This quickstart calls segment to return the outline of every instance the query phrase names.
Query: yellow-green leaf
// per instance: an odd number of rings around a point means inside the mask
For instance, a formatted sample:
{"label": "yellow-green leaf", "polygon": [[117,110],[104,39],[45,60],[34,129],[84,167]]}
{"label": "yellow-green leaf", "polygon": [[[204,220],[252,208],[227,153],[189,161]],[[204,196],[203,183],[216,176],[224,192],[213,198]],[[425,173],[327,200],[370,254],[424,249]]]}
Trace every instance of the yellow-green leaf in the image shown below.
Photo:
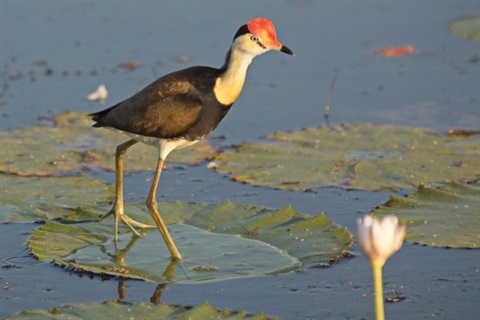
{"label": "yellow-green leaf", "polygon": [[480,176],[480,136],[440,136],[422,129],[406,128],[368,124],[350,124],[333,129],[325,127],[309,128],[291,132],[276,132],[271,137],[274,141],[254,144],[248,143],[239,146],[236,151],[222,153],[215,159],[220,163],[216,170],[231,175],[233,179],[253,184],[283,189],[302,190],[330,186],[369,190],[398,190],[415,188],[421,181],[432,182],[441,182],[454,179],[468,178],[472,179]]}
{"label": "yellow-green leaf", "polygon": [[[32,176],[75,175],[83,174],[83,169],[92,166],[98,166],[114,171],[114,159],[116,146],[128,140],[128,136],[113,130],[102,128],[91,128],[93,123],[85,114],[75,113],[63,113],[54,118],[55,126],[35,126],[9,132],[0,132],[0,139],[2,143],[2,157],[0,157],[0,173],[6,173],[19,175]],[[153,147],[140,143],[131,148],[125,157],[125,171],[149,170],[155,169],[159,153]],[[177,152],[173,152],[168,158],[169,162],[177,162],[193,164],[214,156],[214,149],[204,141],[193,146]]]}
{"label": "yellow-green leaf", "polygon": [[90,179],[85,177],[26,177],[1,174],[0,179],[1,190],[0,193],[0,222],[22,222],[43,221],[62,217],[70,219],[79,219],[92,218],[99,215],[93,212],[105,207],[114,194],[114,189],[112,185],[108,185],[99,180]]}
{"label": "yellow-green leaf", "polygon": [[475,14],[453,21],[449,26],[450,31],[455,34],[472,40],[480,40],[480,14]]}
{"label": "yellow-green leaf", "polygon": [[34,319],[38,320],[63,319],[131,319],[156,320],[161,319],[170,320],[193,319],[216,319],[220,320],[225,319],[249,319],[266,320],[271,319],[262,313],[255,315],[249,315],[244,312],[236,312],[226,309],[220,310],[215,308],[206,302],[192,308],[191,307],[173,306],[162,303],[157,305],[139,302],[132,305],[128,304],[118,303],[110,301],[103,303],[90,303],[68,304],[61,307],[45,310],[28,310],[20,312],[10,319]]}
{"label": "yellow-green leaf", "polygon": [[452,182],[442,187],[434,188],[426,184],[420,184],[416,192],[405,197],[391,196],[390,201],[371,212],[375,215],[395,214],[408,225],[406,241],[418,243],[430,246],[458,248],[478,248],[480,244],[480,181],[469,184]]}
{"label": "yellow-green leaf", "polygon": [[[312,266],[318,264],[327,264],[339,259],[348,251],[352,244],[352,238],[346,229],[338,226],[329,220],[322,214],[311,217],[299,213],[290,207],[279,210],[271,210],[264,208],[238,204],[228,201],[220,205],[204,204],[190,204],[177,201],[175,202],[159,202],[159,209],[166,221],[170,223],[169,228],[177,246],[184,257],[184,261],[171,263],[169,253],[157,229],[149,231],[144,238],[133,237],[123,226],[118,245],[113,240],[113,219],[108,219],[102,222],[89,222],[74,224],[49,222],[34,231],[28,243],[32,253],[41,259],[52,260],[57,264],[95,273],[160,282],[183,282],[213,281],[229,278],[258,276],[295,270],[303,266]],[[126,205],[127,214],[138,221],[153,224],[145,211],[143,202]]]}

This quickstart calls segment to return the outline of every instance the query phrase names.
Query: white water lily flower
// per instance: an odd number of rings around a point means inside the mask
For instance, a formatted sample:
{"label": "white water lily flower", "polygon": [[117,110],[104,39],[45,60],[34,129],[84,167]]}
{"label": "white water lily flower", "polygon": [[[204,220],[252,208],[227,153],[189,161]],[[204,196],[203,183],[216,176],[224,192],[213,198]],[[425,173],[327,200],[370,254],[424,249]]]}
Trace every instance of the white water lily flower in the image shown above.
{"label": "white water lily flower", "polygon": [[383,300],[383,291],[382,268],[389,257],[401,248],[407,229],[405,224],[398,226],[398,218],[394,215],[389,215],[380,220],[370,215],[365,216],[356,220],[356,227],[357,241],[360,248],[367,257],[372,265],[374,286],[375,290],[375,298],[376,320],[385,320]]}
{"label": "white water lily flower", "polygon": [[108,92],[104,84],[101,84],[97,89],[96,91],[88,95],[87,98],[89,100],[97,100],[101,102],[103,102],[107,99],[108,95]]}
{"label": "white water lily flower", "polygon": [[407,229],[405,224],[398,226],[398,218],[394,215],[389,215],[380,220],[370,215],[365,216],[357,219],[356,227],[357,241],[360,248],[370,261],[372,263],[383,265],[389,257],[401,248]]}

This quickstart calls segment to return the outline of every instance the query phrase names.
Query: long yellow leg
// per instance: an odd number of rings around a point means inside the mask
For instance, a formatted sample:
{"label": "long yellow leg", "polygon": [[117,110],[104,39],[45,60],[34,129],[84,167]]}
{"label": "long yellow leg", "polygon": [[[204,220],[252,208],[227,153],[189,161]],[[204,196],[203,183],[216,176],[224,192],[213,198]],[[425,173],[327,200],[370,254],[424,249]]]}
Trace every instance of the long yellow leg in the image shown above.
{"label": "long yellow leg", "polygon": [[181,260],[182,257],[175,244],[165,224],[158,211],[158,206],[156,198],[156,194],[159,181],[163,167],[164,160],[161,158],[159,158],[157,165],[155,174],[149,194],[147,200],[147,206],[151,215],[157,226],[171,254],[172,260]]}
{"label": "long yellow leg", "polygon": [[124,210],[123,187],[123,158],[128,148],[139,142],[133,139],[117,146],[116,151],[115,157],[116,173],[116,197],[115,202],[111,210],[105,215],[100,218],[100,221],[113,214],[115,217],[115,240],[118,240],[118,224],[120,220],[123,223],[137,236],[141,236],[138,232],[134,227],[143,228],[151,228],[154,226],[147,225],[136,221],[125,214]]}

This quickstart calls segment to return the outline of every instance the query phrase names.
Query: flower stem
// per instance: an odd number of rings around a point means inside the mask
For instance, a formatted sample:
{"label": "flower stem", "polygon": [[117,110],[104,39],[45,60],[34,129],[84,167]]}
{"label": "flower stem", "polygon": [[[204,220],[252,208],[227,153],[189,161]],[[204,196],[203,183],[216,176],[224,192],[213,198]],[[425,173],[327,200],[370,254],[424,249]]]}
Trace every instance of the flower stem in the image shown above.
{"label": "flower stem", "polygon": [[384,313],[383,290],[382,275],[382,271],[383,263],[372,263],[373,273],[373,277],[375,293],[375,304],[376,316],[376,320],[384,320],[385,318]]}

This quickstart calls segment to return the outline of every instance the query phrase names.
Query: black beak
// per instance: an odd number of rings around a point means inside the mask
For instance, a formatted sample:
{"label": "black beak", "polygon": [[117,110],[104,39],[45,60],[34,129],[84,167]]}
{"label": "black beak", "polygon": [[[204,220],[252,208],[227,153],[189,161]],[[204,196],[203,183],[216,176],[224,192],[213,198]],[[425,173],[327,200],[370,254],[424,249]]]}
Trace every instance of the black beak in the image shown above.
{"label": "black beak", "polygon": [[280,50],[280,51],[290,55],[294,56],[294,54],[292,50],[287,47],[283,45],[282,46]]}

